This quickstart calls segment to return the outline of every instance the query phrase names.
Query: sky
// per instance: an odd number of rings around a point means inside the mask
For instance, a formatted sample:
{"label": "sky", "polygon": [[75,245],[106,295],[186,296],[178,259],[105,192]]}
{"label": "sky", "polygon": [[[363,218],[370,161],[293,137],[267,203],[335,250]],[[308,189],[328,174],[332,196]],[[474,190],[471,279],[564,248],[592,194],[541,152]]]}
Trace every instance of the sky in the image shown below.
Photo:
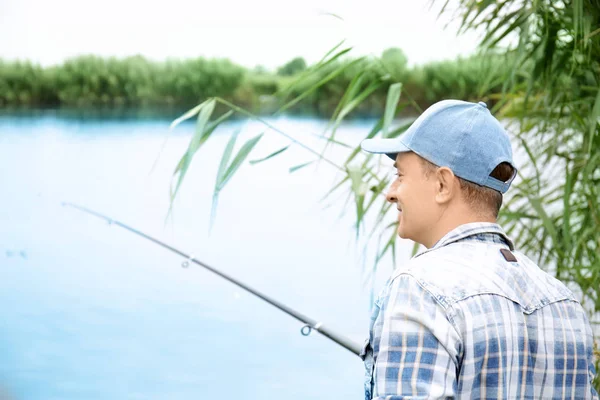
{"label": "sky", "polygon": [[68,58],[83,54],[123,57],[140,54],[154,60],[163,60],[169,58],[224,57],[248,67],[261,65],[272,70],[297,56],[303,56],[309,63],[317,61],[338,42],[344,39],[353,49],[351,55],[379,55],[388,47],[399,47],[405,52],[411,65],[471,54],[476,49],[477,35],[469,33],[456,37],[457,24],[448,13],[438,18],[438,10],[444,0],[436,0],[432,9],[430,0],[303,0],[299,1],[273,0],[229,0],[207,1],[171,0],[159,2],[144,0],[105,0],[99,1],[77,0],[0,0],[0,58],[7,60],[24,59],[47,65],[60,63]]}

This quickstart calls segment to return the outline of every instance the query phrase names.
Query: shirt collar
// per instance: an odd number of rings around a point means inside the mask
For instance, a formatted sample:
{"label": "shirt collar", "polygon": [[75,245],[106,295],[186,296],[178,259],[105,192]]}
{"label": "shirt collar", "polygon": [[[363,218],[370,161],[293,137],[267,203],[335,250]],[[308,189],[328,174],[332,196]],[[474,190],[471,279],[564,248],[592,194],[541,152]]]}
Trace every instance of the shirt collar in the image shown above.
{"label": "shirt collar", "polygon": [[426,253],[445,246],[451,243],[459,241],[475,235],[488,234],[495,234],[502,237],[511,250],[514,250],[514,245],[512,241],[498,224],[483,222],[475,222],[461,225],[450,231],[438,241],[435,245],[430,248],[425,250],[417,255],[416,257]]}

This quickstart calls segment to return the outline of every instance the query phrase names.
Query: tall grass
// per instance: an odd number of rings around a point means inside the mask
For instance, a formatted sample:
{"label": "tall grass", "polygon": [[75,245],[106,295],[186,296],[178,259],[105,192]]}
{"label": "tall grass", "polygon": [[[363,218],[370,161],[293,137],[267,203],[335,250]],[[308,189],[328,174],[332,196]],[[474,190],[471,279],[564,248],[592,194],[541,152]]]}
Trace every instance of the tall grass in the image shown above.
{"label": "tall grass", "polygon": [[[350,61],[340,61],[350,50],[336,46],[321,62],[305,71],[278,92],[281,106],[274,113],[305,106],[320,114],[332,110],[328,142],[336,145],[335,132],[341,120],[352,112],[377,109],[381,116],[366,137],[394,137],[403,133],[409,124],[392,127],[390,122],[396,114],[411,107],[418,110],[424,105],[445,98],[488,99],[496,115],[514,123],[509,129],[517,136],[516,148],[529,159],[520,169],[520,179],[514,186],[500,219],[519,247],[539,259],[539,264],[568,285],[577,293],[594,323],[595,334],[599,337],[600,293],[600,5],[597,0],[497,0],[485,1],[459,0],[455,15],[461,19],[464,30],[476,29],[486,32],[481,44],[481,55],[469,59],[436,63],[395,74],[382,60],[361,58]],[[360,148],[350,148],[343,164],[324,159],[345,174],[332,187],[328,194],[345,191],[354,200],[357,232],[378,241],[380,248],[372,265],[372,271],[386,253],[395,254],[397,232],[395,223],[385,223],[385,216],[390,207],[381,194],[388,183],[374,174],[380,163],[375,156],[360,154]],[[215,99],[237,113],[260,120],[257,116],[221,99]],[[323,158],[323,153],[307,148],[309,159]],[[374,216],[374,225],[365,230],[364,219],[367,214]],[[255,138],[241,149],[252,147],[261,138]],[[263,121],[275,132],[286,136],[283,132]],[[210,132],[205,130],[199,134],[206,140]],[[600,377],[596,376],[595,386],[600,390]],[[276,156],[285,151],[286,147],[271,155]],[[307,147],[296,141],[291,144]],[[402,100],[398,100],[402,86]]]}
{"label": "tall grass", "polygon": [[[518,135],[521,147],[526,153],[530,162],[521,169],[521,181],[502,219],[522,248],[537,255],[541,265],[548,267],[553,274],[578,292],[583,304],[591,314],[596,335],[600,337],[600,3],[596,0],[539,1],[531,2],[509,0],[478,3],[466,0],[460,0],[459,14],[464,22],[464,29],[484,29],[487,33],[482,42],[486,49],[495,49],[507,45],[505,38],[513,36],[516,40],[504,51],[512,57],[511,69],[520,73],[507,75],[498,110],[503,115],[515,119],[514,128]],[[600,389],[600,376],[596,376],[595,386]]]}

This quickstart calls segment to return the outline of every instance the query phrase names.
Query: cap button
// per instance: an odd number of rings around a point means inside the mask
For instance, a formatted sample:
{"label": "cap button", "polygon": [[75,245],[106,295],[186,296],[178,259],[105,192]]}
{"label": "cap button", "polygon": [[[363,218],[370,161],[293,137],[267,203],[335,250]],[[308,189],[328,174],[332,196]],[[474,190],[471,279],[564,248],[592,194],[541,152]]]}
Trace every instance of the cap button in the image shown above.
{"label": "cap button", "polygon": [[487,108],[487,104],[485,102],[481,101],[477,103],[479,104],[479,105],[485,108]]}

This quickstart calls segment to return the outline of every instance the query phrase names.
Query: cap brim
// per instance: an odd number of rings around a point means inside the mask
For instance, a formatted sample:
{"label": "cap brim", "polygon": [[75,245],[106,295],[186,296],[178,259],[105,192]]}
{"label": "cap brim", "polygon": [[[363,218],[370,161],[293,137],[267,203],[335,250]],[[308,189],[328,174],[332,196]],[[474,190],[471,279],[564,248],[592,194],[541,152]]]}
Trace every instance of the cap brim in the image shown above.
{"label": "cap brim", "polygon": [[397,153],[413,151],[398,139],[380,139],[367,139],[361,142],[361,148],[365,151],[372,153],[379,154],[387,154],[390,158],[395,159]]}

